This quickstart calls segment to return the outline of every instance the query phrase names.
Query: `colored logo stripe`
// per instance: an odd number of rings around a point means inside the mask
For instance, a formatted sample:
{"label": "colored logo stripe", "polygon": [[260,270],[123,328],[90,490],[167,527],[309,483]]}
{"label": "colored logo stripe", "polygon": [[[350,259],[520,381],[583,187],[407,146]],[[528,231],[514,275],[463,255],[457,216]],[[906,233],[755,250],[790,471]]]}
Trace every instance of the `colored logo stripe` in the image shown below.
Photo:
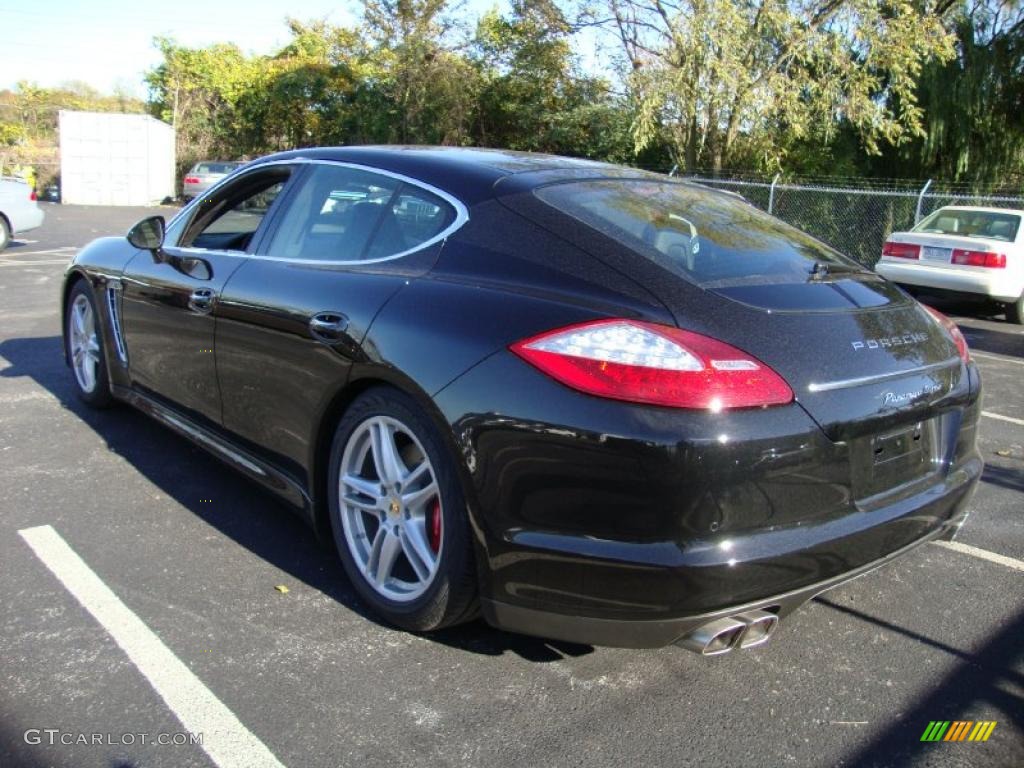
{"label": "colored logo stripe", "polygon": [[921,737],[921,742],[932,742],[945,741],[949,742],[972,741],[987,741],[996,726],[996,721],[943,721],[930,721]]}
{"label": "colored logo stripe", "polygon": [[968,739],[970,741],[987,741],[997,723],[994,721],[979,721],[970,735]]}
{"label": "colored logo stripe", "polygon": [[970,721],[954,721],[951,726],[944,740],[945,741],[962,741],[966,736],[974,722]]}

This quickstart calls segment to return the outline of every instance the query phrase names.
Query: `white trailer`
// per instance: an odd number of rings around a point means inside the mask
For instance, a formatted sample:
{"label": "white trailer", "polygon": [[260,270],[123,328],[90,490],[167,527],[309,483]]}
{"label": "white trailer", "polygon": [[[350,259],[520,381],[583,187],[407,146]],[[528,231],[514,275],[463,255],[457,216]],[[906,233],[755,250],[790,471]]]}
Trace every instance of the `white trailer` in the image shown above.
{"label": "white trailer", "polygon": [[113,113],[101,113],[61,110],[59,114],[61,177],[61,199],[64,204],[141,206],[159,202],[175,195],[175,133],[172,127],[148,115]]}

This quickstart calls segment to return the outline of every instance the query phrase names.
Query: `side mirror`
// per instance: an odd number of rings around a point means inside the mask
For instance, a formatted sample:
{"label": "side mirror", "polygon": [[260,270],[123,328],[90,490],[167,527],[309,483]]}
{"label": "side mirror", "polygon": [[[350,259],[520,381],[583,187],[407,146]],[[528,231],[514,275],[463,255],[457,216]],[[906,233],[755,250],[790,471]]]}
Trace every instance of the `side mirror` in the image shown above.
{"label": "side mirror", "polygon": [[152,251],[157,251],[162,248],[165,234],[165,221],[162,215],[146,217],[134,225],[127,234],[127,239],[131,245],[137,248]]}

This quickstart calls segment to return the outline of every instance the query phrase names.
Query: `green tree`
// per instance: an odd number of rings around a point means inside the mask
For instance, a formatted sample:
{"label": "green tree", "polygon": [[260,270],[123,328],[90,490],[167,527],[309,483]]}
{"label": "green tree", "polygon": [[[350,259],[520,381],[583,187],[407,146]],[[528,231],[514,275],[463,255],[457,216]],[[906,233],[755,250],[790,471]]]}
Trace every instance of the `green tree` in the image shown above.
{"label": "green tree", "polygon": [[818,136],[827,143],[842,122],[852,126],[867,153],[877,153],[881,144],[901,142],[921,131],[922,113],[916,101],[917,78],[925,62],[952,56],[951,38],[929,6],[894,0],[606,0],[610,26],[615,30],[630,64],[628,81],[639,106],[633,132],[638,149],[664,136],[679,163],[691,168],[706,164],[718,169],[738,155],[760,158],[762,165],[778,164],[784,150],[784,140]]}

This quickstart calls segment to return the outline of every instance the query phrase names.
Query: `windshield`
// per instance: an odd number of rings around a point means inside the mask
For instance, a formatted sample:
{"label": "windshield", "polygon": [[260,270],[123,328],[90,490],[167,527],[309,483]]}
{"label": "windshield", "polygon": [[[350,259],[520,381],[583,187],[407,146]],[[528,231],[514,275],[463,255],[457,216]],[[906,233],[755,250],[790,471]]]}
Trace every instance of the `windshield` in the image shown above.
{"label": "windshield", "polygon": [[535,194],[546,203],[578,219],[654,261],[704,287],[777,283],[806,282],[815,271],[815,265],[822,263],[857,269],[857,264],[821,242],[746,203],[741,198],[685,183],[630,180],[602,180],[558,184],[538,189]]}
{"label": "windshield", "polygon": [[1020,216],[1016,214],[965,209],[943,208],[933,213],[911,230],[916,232],[992,239],[1009,242],[1015,241],[1020,223]]}

